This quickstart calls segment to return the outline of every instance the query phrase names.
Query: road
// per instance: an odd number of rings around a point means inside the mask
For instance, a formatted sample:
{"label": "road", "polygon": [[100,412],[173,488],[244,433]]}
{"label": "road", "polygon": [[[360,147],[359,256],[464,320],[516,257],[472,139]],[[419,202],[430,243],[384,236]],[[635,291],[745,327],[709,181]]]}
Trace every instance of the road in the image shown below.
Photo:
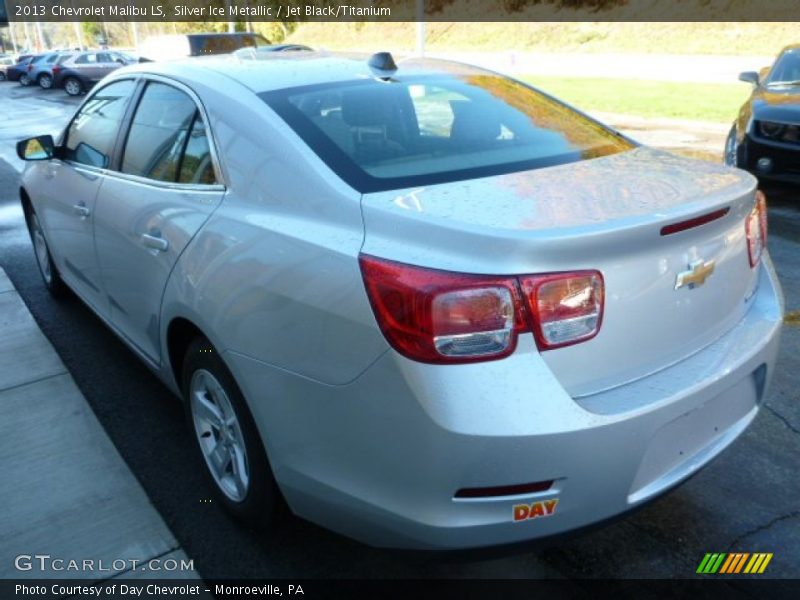
{"label": "road", "polygon": [[[775,552],[769,571],[772,576],[800,578],[800,480],[797,469],[800,452],[800,326],[786,326],[772,391],[752,427],[714,463],[677,489],[620,520],[581,535],[545,541],[528,549],[442,557],[371,549],[288,515],[270,536],[243,529],[207,500],[209,496],[179,404],[117,338],[74,296],[55,302],[42,287],[17,201],[19,161],[13,156],[13,142],[26,135],[56,130],[74,109],[75,101],[58,92],[27,91],[9,83],[0,84],[0,208],[0,265],[5,269],[44,332],[54,346],[112,440],[183,547],[204,577],[373,578],[583,578],[690,578],[706,552]],[[772,196],[770,248],[785,290],[788,311],[800,311],[800,195],[794,191]]]}

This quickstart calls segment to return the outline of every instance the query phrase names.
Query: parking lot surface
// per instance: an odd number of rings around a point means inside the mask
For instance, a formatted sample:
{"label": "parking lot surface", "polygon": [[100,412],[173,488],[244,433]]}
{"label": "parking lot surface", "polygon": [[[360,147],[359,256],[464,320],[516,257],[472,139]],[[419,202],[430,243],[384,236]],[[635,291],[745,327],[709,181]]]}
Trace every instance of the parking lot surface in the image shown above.
{"label": "parking lot surface", "polygon": [[0,83],[0,246],[0,263],[84,395],[102,426],[187,555],[194,559],[196,568],[207,578],[287,577],[325,578],[462,577],[501,578],[582,577],[605,578],[691,578],[706,552],[774,552],[767,577],[800,578],[800,481],[797,475],[800,452],[800,328],[795,312],[800,310],[800,192],[787,190],[770,192],[770,250],[784,288],[787,310],[795,315],[784,329],[781,352],[771,392],[751,428],[708,467],[680,487],[620,520],[578,535],[541,542],[529,548],[445,556],[399,553],[366,547],[288,515],[270,535],[243,529],[214,505],[193,450],[180,405],[119,340],[74,296],[55,302],[42,286],[17,200],[18,178],[22,164],[14,155],[14,141],[29,135],[54,132],[65,124],[77,101],[58,91],[47,92]]}

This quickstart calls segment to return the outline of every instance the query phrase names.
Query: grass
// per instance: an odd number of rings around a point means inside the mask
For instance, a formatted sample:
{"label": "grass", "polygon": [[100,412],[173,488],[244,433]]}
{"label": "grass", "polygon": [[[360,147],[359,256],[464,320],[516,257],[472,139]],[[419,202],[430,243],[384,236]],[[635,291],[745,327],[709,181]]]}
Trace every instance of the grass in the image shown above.
{"label": "grass", "polygon": [[742,84],[707,84],[675,82],[640,81],[634,80],[587,78],[566,78],[531,76],[522,79],[584,111],[597,111],[654,118],[674,118],[723,123],[731,123],[750,92],[750,87]]}

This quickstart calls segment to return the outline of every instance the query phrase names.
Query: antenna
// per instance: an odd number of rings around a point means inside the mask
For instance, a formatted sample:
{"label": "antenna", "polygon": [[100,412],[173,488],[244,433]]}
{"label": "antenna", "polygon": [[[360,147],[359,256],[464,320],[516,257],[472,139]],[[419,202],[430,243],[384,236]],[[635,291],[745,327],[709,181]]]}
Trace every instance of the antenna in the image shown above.
{"label": "antenna", "polygon": [[372,55],[368,61],[368,65],[373,68],[384,71],[396,71],[398,68],[390,52],[379,52]]}

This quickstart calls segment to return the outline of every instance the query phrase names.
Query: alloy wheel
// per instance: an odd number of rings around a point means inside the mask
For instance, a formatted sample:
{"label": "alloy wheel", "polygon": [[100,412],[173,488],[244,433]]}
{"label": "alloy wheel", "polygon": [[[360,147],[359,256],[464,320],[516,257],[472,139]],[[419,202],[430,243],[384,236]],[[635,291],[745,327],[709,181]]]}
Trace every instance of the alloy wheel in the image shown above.
{"label": "alloy wheel", "polygon": [[52,283],[52,271],[51,267],[48,247],[40,224],[37,216],[34,212],[30,219],[32,236],[35,253],[37,261],[44,279],[47,284]]}
{"label": "alloy wheel", "polygon": [[246,497],[249,486],[249,462],[240,423],[226,391],[213,374],[205,369],[198,369],[192,376],[190,387],[190,408],[196,436],[208,468],[219,489],[232,501],[241,502]]}
{"label": "alloy wheel", "polygon": [[65,89],[68,94],[72,96],[80,95],[81,91],[81,84],[75,79],[70,78],[65,83]]}

